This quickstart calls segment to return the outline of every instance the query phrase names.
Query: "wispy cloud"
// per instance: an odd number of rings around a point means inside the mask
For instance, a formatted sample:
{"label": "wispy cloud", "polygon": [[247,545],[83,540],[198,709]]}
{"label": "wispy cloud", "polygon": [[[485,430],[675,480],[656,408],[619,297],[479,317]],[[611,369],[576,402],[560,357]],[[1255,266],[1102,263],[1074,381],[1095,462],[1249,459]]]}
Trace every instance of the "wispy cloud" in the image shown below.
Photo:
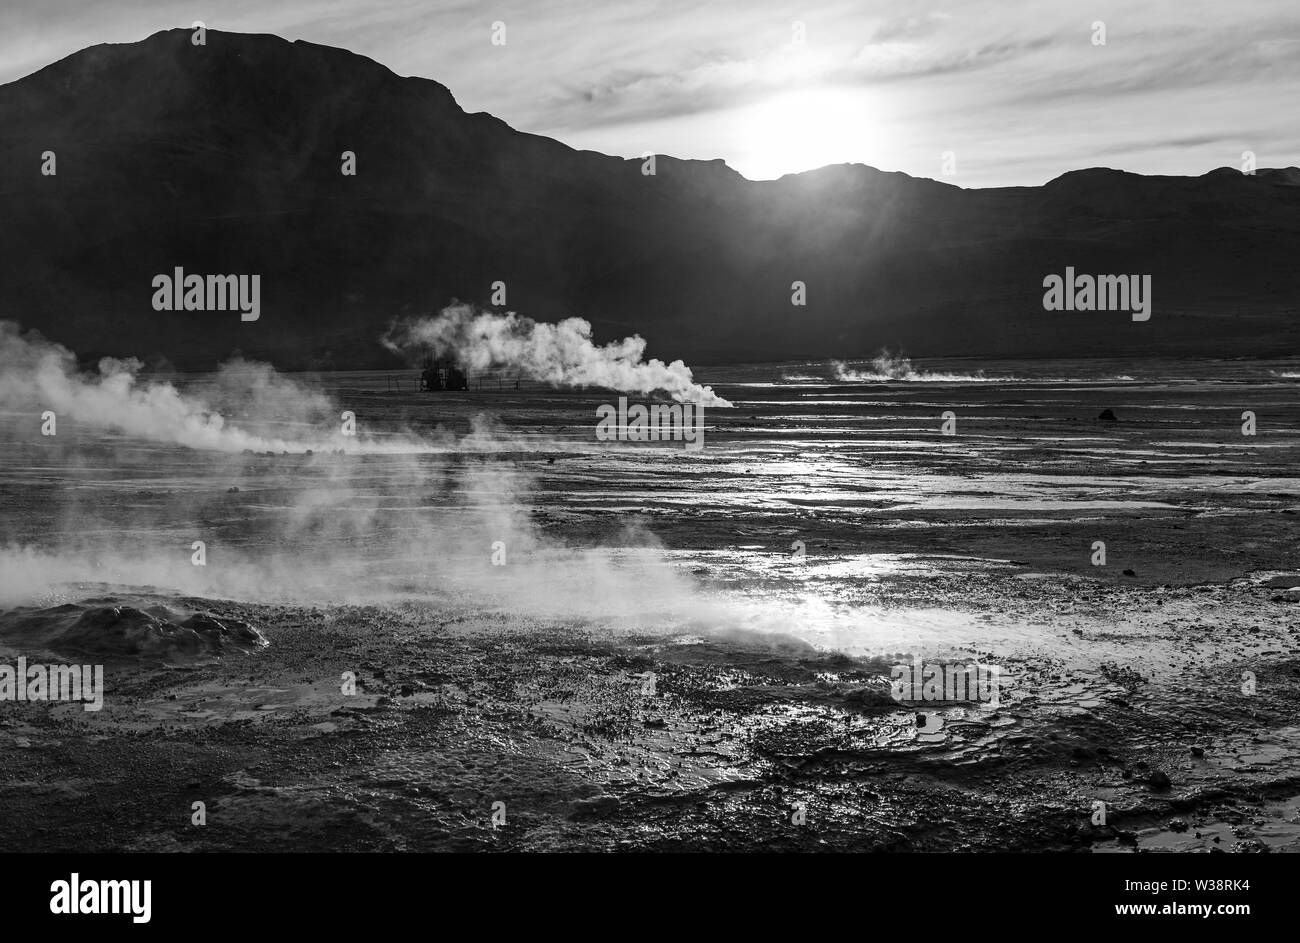
{"label": "wispy cloud", "polygon": [[[602,5],[580,0],[518,0],[429,4],[415,0],[297,0],[269,5],[260,0],[206,0],[200,7],[171,0],[143,0],[87,5],[77,0],[6,0],[0,26],[9,41],[0,55],[0,80],[11,80],[89,44],[137,40],[159,29],[188,25],[197,17],[217,29],[271,33],[349,48],[380,61],[400,74],[431,77],[448,86],[466,109],[489,111],[521,129],[558,137],[568,144],[632,157],[649,150],[703,159],[721,157],[748,174],[806,169],[799,161],[848,160],[935,177],[944,151],[956,154],[956,183],[969,186],[1033,183],[1119,155],[1132,159],[1124,168],[1141,172],[1196,173],[1237,160],[1231,151],[1249,144],[1264,165],[1300,163],[1290,119],[1300,87],[1300,10],[1292,0],[1256,0],[1228,5],[1201,0],[1095,0],[1047,4],[1034,0],[894,3],[881,0],[839,0],[791,5],[782,0],[703,5],[687,0]],[[489,34],[494,21],[506,23],[507,43],[494,47]],[[1105,23],[1106,45],[1094,44],[1096,22]]]}

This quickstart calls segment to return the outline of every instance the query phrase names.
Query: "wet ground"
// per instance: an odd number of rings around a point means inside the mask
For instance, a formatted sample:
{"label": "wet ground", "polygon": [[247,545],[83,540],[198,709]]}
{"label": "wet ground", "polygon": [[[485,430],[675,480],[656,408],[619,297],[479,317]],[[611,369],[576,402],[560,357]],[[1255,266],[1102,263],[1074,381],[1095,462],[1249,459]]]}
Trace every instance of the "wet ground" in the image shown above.
{"label": "wet ground", "polygon": [[[949,379],[842,380],[820,363],[705,371],[702,378],[737,406],[708,412],[705,449],[595,443],[595,408],[610,396],[525,389],[420,395],[379,374],[319,378],[366,435],[440,442],[426,454],[214,454],[103,433],[66,420],[52,439],[34,435],[10,412],[0,480],[5,573],[0,658],[105,664],[105,708],[0,701],[0,836],[9,846],[54,849],[690,849],[1252,851],[1300,849],[1300,565],[1296,556],[1300,411],[1294,365],[1250,363],[982,364],[926,364]],[[891,670],[912,663],[996,666],[999,702],[892,697]],[[87,626],[130,645],[87,645]],[[1243,411],[1255,414],[1256,435],[1242,435]],[[943,411],[955,413],[955,435],[941,433]]]}

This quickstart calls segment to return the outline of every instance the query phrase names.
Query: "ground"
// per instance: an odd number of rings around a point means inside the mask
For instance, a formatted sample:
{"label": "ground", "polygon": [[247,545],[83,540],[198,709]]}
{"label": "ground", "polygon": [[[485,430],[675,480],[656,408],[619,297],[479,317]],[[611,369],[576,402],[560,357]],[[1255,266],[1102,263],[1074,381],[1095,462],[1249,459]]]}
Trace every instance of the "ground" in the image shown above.
{"label": "ground", "polygon": [[[240,545],[242,565],[201,571],[210,591],[83,573],[61,592],[10,603],[0,622],[8,658],[103,662],[109,685],[103,711],[43,702],[0,704],[0,839],[6,847],[51,850],[462,850],[1300,851],[1300,595],[1294,553],[1296,439],[1289,431],[1254,443],[1224,429],[1243,401],[1276,419],[1292,390],[1246,382],[1228,392],[1037,389],[993,410],[1007,390],[865,387],[839,417],[784,398],[746,403],[720,419],[704,453],[503,449],[480,461],[440,458],[410,487],[410,467],[350,456],[238,456],[208,465],[182,450],[63,465],[14,451],[4,481],[7,537],[28,547],[71,527],[48,499],[81,490],[96,494],[85,531],[119,541],[136,534],[147,557],[164,533],[189,571],[190,538],[201,532],[218,561],[225,546]],[[1000,703],[901,702],[890,694],[890,670],[913,659],[998,667]],[[413,563],[405,529],[427,513],[445,527],[503,489],[510,496],[455,532],[456,540]],[[202,646],[180,643],[180,623],[196,614],[257,630],[265,645],[231,633]],[[70,627],[89,611],[106,631],[154,644],[91,652]],[[965,440],[939,440],[937,413],[949,401],[965,403]],[[315,502],[335,512],[365,504],[365,526],[326,525]],[[509,565],[488,562],[493,527],[509,535]],[[341,393],[362,419],[384,393]],[[283,599],[248,576],[258,568],[284,583]],[[259,550],[290,547],[302,573]],[[1107,565],[1093,566],[1095,540],[1107,543]],[[1115,405],[1118,423],[1096,420],[1101,404]],[[269,526],[290,508],[295,527]]]}

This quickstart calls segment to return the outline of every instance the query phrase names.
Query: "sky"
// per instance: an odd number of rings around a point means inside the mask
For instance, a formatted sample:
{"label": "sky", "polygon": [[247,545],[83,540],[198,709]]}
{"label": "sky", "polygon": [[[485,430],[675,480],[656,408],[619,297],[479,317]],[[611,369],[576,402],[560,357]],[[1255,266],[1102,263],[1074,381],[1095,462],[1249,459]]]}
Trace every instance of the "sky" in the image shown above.
{"label": "sky", "polygon": [[652,153],[724,161],[750,179],[767,179],[835,163],[858,162],[969,187],[1038,185],[1072,169],[1102,166],[1143,173],[1197,175],[1222,166],[1241,168],[1248,150],[1259,167],[1300,166],[1300,0],[1122,0],[974,0],[900,3],[871,0],[756,0],[721,4],[698,0],[551,0],[421,3],[410,0],[123,0],[4,0],[0,10],[0,82],[11,81],[91,44],[138,41],[159,30],[202,22],[211,29],[268,33],[351,49],[403,74],[436,79],[469,111],[488,111],[520,130],[547,135],[575,147],[628,157]]}

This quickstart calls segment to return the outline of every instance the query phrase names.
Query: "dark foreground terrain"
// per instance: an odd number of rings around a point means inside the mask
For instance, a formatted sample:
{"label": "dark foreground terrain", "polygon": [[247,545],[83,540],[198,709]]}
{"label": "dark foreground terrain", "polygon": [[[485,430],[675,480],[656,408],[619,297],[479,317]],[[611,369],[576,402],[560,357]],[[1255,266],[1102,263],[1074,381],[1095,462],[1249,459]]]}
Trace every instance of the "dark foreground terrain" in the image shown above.
{"label": "dark foreground terrain", "polygon": [[[411,608],[256,608],[195,602],[204,608],[262,622],[272,643],[262,655],[142,670],[119,682],[102,714],[37,704],[5,713],[2,838],[13,849],[111,850],[804,849],[924,851],[1122,849],[1296,850],[1300,841],[1300,756],[1295,727],[1300,680],[1294,629],[1264,636],[1242,629],[1229,657],[1209,665],[1196,658],[1177,684],[1152,685],[1113,662],[1096,672],[1070,670],[1059,662],[1003,662],[1016,678],[1010,703],[995,711],[954,708],[937,734],[919,732],[916,713],[894,702],[879,678],[886,665],[779,643],[765,648],[719,640],[617,639],[545,627],[506,632],[473,619]],[[1168,592],[1168,605],[1224,601],[1223,590]],[[1260,675],[1255,697],[1240,693],[1239,667]],[[357,673],[358,695],[341,696],[338,680],[345,669]],[[206,826],[191,825],[193,802],[206,803]],[[1109,807],[1106,827],[1090,823],[1098,800]],[[506,824],[492,827],[493,803],[505,802]],[[645,693],[647,671],[655,672],[654,695]],[[792,824],[802,802],[807,821]]]}
{"label": "dark foreground terrain", "polygon": [[[4,466],[4,657],[105,665],[105,706],[0,702],[0,841],[13,850],[1094,850],[1300,851],[1300,571],[1296,567],[1296,383],[1271,366],[1222,369],[1212,380],[1107,380],[830,382],[803,367],[728,377],[717,388],[738,406],[710,413],[708,446],[697,454],[584,443],[598,395],[417,398],[356,378],[332,391],[360,418],[400,413],[407,427],[468,432],[468,416],[488,410],[498,423],[492,455],[216,455],[130,442],[18,439]],[[901,703],[889,695],[890,669],[913,658],[999,666],[1001,703]],[[940,438],[938,413],[958,411],[958,436]],[[1259,414],[1259,435],[1240,435],[1241,410]],[[208,542],[207,567],[189,563],[194,539]],[[1095,540],[1107,543],[1106,566],[1089,562]],[[498,538],[509,558],[490,562]]]}

